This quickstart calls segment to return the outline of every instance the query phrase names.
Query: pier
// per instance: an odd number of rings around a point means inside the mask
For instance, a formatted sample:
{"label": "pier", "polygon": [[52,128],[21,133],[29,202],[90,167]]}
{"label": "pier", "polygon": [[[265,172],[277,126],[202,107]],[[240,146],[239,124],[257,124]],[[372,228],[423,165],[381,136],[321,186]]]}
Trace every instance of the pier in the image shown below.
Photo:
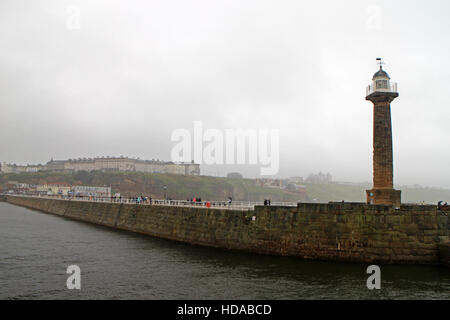
{"label": "pier", "polygon": [[290,256],[317,260],[393,264],[440,264],[440,245],[449,243],[449,216],[433,205],[402,205],[398,208],[387,205],[375,205],[360,203],[299,203],[294,206],[265,206],[249,203],[239,203],[234,206],[225,206],[221,203],[209,208],[205,205],[163,200],[158,200],[154,203],[134,203],[129,198],[117,203],[109,199],[60,199],[26,196],[17,196],[6,195],[7,203],[21,206],[66,218],[166,239],[204,246],[272,255]]}

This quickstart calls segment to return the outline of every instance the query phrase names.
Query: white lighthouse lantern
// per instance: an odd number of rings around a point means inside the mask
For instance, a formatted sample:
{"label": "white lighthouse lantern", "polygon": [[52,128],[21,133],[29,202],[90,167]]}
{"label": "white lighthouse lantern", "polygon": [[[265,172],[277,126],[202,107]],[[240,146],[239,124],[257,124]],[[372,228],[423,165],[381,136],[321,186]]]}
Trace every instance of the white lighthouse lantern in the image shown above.
{"label": "white lighthouse lantern", "polygon": [[381,92],[390,92],[391,90],[390,82],[390,78],[388,74],[382,68],[382,66],[380,66],[380,70],[374,74],[372,81],[373,81],[372,86],[374,87],[374,91]]}
{"label": "white lighthouse lantern", "polygon": [[383,70],[382,65],[383,63],[380,58],[376,59],[379,60],[380,68],[373,76],[372,80],[372,84],[367,87],[367,96],[368,96],[373,93],[380,92],[388,92],[397,93],[397,84],[395,83],[391,83],[390,78],[386,71]]}

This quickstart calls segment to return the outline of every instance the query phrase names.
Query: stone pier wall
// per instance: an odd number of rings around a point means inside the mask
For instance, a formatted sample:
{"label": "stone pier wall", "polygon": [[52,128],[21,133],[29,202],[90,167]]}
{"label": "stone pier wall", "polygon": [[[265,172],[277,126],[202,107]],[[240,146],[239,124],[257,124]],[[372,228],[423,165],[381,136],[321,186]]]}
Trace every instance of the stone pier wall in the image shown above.
{"label": "stone pier wall", "polygon": [[445,266],[450,267],[450,244],[448,243],[446,244],[440,244],[439,248],[440,252],[440,260],[441,264]]}
{"label": "stone pier wall", "polygon": [[199,245],[266,254],[290,256],[312,259],[374,263],[417,264],[439,264],[439,245],[449,243],[449,217],[438,211],[435,206],[404,205],[397,210],[390,206],[355,203],[303,204],[296,207],[256,207],[254,211],[241,211],[199,208],[100,203],[7,196],[7,202],[73,219],[157,237]]}

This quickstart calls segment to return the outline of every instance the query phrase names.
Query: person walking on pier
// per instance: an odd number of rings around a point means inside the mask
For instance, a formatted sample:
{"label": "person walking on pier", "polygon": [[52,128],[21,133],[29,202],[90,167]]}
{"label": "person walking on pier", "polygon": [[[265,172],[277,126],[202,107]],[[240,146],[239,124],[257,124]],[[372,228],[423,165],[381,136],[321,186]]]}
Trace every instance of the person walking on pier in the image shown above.
{"label": "person walking on pier", "polygon": [[437,209],[443,213],[445,215],[447,215],[446,211],[445,213],[443,209],[447,209],[448,205],[446,201],[443,205],[443,201],[439,201],[437,207]]}

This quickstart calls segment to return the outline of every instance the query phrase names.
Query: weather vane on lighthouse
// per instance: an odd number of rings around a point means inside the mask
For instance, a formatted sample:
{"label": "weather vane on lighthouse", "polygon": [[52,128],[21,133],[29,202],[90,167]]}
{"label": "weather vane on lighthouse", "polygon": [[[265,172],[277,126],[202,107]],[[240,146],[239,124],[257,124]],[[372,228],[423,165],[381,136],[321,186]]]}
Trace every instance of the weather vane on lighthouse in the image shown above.
{"label": "weather vane on lighthouse", "polygon": [[376,58],[377,63],[380,67],[381,70],[382,66],[383,65],[386,63],[381,59],[383,58]]}

